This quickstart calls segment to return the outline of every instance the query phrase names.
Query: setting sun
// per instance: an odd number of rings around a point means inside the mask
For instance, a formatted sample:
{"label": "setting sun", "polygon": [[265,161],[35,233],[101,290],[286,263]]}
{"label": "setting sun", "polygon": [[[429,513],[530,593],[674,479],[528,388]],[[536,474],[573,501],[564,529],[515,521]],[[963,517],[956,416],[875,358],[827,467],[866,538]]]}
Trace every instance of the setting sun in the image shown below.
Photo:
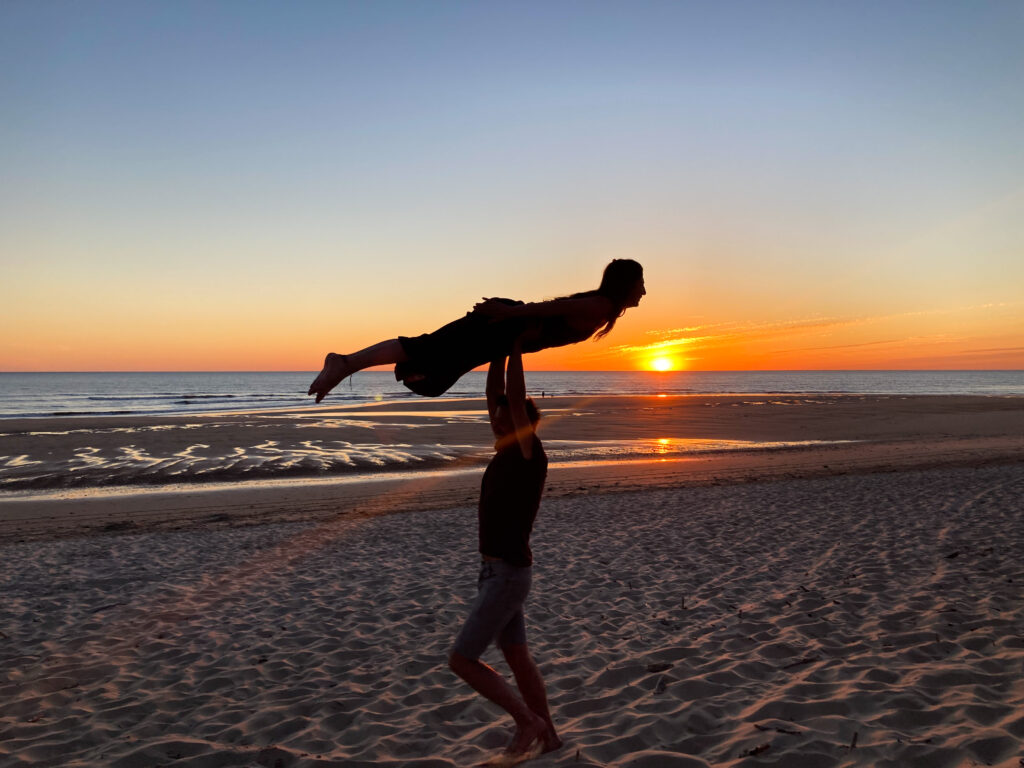
{"label": "setting sun", "polygon": [[676,370],[676,361],[668,357],[659,357],[650,360],[648,363],[648,367],[652,370],[662,372]]}

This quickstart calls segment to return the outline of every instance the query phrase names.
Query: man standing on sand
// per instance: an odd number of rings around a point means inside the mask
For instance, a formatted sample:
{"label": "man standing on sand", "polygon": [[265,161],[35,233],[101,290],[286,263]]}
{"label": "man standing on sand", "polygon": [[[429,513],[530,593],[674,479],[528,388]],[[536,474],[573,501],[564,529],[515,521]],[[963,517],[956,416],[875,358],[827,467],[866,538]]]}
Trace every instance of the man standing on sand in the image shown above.
{"label": "man standing on sand", "polygon": [[[523,607],[530,588],[532,557],[529,540],[546,478],[547,458],[535,432],[540,416],[532,400],[526,397],[520,345],[516,342],[506,364],[504,357],[489,364],[486,392],[491,427],[496,439],[496,452],[483,477],[478,513],[479,547],[482,558],[477,594],[466,620],[455,641],[449,657],[450,668],[481,695],[505,709],[515,719],[516,731],[500,762],[511,765],[562,746],[550,716],[543,679],[527,648]],[[480,655],[495,639],[515,677],[517,692],[494,669],[479,660]]]}

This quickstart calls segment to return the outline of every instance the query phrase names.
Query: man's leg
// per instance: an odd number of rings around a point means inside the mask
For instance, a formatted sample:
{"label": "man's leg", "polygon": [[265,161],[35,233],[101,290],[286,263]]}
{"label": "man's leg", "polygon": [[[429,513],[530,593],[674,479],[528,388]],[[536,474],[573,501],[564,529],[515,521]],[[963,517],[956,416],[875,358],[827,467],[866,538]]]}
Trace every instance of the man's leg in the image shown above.
{"label": "man's leg", "polygon": [[517,728],[516,735],[508,751],[515,756],[526,753],[537,739],[543,739],[548,728],[547,723],[531,709],[519,694],[492,668],[481,661],[469,658],[453,650],[449,658],[449,666],[454,672],[475,690],[489,700],[506,710],[514,718]]}
{"label": "man's leg", "polygon": [[545,731],[542,738],[544,752],[549,752],[562,747],[562,742],[558,735],[550,715],[544,684],[541,674],[529,651],[526,643],[515,643],[501,646],[502,652],[514,675],[517,685],[524,701],[531,711],[545,721]]}

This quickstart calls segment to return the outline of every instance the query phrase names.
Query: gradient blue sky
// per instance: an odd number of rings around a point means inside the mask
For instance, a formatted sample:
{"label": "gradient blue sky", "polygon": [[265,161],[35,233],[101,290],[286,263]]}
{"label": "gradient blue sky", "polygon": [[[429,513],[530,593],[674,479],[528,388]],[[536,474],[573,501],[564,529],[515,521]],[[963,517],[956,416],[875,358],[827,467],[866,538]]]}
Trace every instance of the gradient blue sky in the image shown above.
{"label": "gradient blue sky", "polygon": [[592,287],[610,257],[637,257],[647,268],[649,295],[605,341],[537,355],[532,368],[634,368],[660,348],[690,368],[1024,367],[1024,2],[947,2],[27,2],[0,3],[0,266],[0,370],[179,369],[313,369],[327,350],[347,351],[389,336],[427,331],[462,313],[482,294],[537,299]]}

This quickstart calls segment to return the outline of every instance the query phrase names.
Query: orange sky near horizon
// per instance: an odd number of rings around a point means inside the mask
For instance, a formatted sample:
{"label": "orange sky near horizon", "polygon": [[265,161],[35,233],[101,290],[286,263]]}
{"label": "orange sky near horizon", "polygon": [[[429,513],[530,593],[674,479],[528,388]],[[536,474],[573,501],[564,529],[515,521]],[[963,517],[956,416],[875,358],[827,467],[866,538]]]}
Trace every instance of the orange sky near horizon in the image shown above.
{"label": "orange sky near horizon", "polygon": [[[658,287],[649,285],[651,291],[638,308],[627,311],[607,337],[529,355],[524,362],[527,370],[653,370],[654,360],[668,360],[672,370],[742,370],[1023,369],[1024,359],[1024,302],[845,317],[810,316],[775,320],[729,320],[726,312],[707,323],[672,309],[673,300],[658,296]],[[3,371],[88,370],[106,371],[239,370],[316,370],[326,351],[348,352],[402,332],[411,335],[443,324],[445,318],[436,307],[417,325],[413,307],[400,314],[409,319],[336,318],[313,328],[317,312],[307,307],[291,316],[289,309],[249,315],[239,314],[175,302],[181,314],[169,323],[156,300],[150,301],[149,313],[142,311],[146,302],[136,297],[137,307],[125,317],[118,306],[80,325],[55,310],[13,337],[3,336]],[[51,336],[59,334],[61,343],[54,345]]]}

